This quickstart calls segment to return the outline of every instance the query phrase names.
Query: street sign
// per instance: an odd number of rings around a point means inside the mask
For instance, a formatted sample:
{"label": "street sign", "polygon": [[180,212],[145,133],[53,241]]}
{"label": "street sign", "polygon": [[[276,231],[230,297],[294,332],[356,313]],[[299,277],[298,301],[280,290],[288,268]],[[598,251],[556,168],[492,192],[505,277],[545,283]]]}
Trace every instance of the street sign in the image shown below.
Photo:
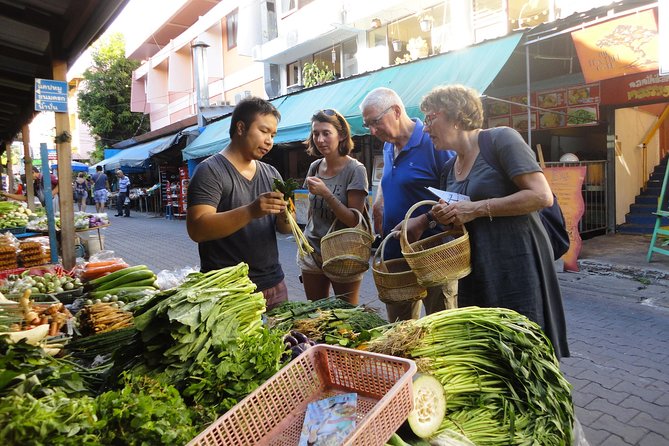
{"label": "street sign", "polygon": [[67,112],[67,100],[68,86],[66,81],[60,81],[35,78],[35,110],[40,111]]}

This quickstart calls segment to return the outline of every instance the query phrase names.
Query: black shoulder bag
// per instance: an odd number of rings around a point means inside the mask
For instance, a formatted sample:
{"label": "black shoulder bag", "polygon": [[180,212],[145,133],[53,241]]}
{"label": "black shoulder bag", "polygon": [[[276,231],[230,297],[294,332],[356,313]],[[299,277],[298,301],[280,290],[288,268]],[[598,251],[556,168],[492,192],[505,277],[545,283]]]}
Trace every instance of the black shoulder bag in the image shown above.
{"label": "black shoulder bag", "polygon": [[[554,259],[556,260],[562,257],[568,251],[570,244],[569,235],[565,225],[564,217],[558,202],[557,196],[553,195],[553,205],[542,209],[538,213],[546,231],[554,253]],[[480,153],[483,158],[489,165],[502,174],[506,175],[499,164],[498,159],[490,152],[494,144],[491,133],[493,129],[481,130],[481,136]]]}

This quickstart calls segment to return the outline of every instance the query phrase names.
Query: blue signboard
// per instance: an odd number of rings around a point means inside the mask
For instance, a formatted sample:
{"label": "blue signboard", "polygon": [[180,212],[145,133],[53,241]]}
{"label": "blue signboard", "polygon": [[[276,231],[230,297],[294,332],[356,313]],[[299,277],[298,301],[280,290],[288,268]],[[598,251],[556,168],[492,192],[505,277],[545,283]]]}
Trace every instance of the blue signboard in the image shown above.
{"label": "blue signboard", "polygon": [[35,110],[40,111],[67,112],[67,100],[68,86],[66,81],[60,81],[35,78]]}

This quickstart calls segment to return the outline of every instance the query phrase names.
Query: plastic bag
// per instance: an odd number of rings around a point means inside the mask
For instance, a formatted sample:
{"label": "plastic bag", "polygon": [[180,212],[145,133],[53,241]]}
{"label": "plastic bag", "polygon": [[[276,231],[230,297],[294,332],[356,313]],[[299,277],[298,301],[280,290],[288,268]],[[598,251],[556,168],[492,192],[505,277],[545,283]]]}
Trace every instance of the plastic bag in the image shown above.
{"label": "plastic bag", "polygon": [[160,289],[163,290],[173,288],[183,283],[188,275],[194,272],[198,272],[200,267],[186,267],[178,270],[163,270],[157,273],[157,277],[156,282]]}
{"label": "plastic bag", "polygon": [[126,197],[124,201],[124,205],[130,205],[131,201],[129,197]]}
{"label": "plastic bag", "polygon": [[103,250],[94,254],[89,258],[89,262],[107,261],[116,260],[123,261],[123,259],[119,258],[113,251],[109,250]]}
{"label": "plastic bag", "polygon": [[590,446],[586,438],[583,430],[581,425],[579,421],[575,415],[574,420],[572,435],[573,440],[572,442],[572,446]]}

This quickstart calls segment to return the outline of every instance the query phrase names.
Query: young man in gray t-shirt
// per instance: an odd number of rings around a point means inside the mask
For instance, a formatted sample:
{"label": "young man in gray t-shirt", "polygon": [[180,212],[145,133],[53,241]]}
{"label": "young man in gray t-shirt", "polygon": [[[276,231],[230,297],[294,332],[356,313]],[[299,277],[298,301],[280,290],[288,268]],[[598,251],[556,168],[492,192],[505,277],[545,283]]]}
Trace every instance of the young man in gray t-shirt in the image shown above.
{"label": "young man in gray t-shirt", "polygon": [[249,266],[249,277],[265,295],[268,309],[287,299],[287,290],[279,261],[275,230],[284,233],[291,233],[290,226],[282,214],[287,206],[281,193],[272,191],[274,178],[282,178],[274,167],[260,161],[272,148],[280,115],[277,109],[267,101],[257,98],[249,98],[239,103],[232,114],[230,131],[231,143],[220,152],[210,157],[198,166],[189,184],[188,193],[187,228],[190,238],[198,244],[202,272],[246,262]]}

